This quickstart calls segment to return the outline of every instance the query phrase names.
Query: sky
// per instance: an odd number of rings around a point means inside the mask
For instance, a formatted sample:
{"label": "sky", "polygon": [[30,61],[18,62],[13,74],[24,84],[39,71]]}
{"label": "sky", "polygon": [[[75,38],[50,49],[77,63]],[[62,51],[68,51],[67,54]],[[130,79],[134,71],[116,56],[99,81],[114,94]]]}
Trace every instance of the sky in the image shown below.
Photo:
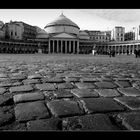
{"label": "sky", "polygon": [[74,22],[79,26],[81,30],[111,30],[116,26],[121,26],[125,27],[125,31],[129,31],[133,28],[131,27],[138,27],[140,24],[140,9],[0,9],[0,20],[4,22],[5,23],[11,21],[9,20],[16,21],[22,21],[31,25],[40,27],[40,28],[44,29],[45,25],[49,23],[55,19],[63,12],[63,13],[66,17],[70,19]]}

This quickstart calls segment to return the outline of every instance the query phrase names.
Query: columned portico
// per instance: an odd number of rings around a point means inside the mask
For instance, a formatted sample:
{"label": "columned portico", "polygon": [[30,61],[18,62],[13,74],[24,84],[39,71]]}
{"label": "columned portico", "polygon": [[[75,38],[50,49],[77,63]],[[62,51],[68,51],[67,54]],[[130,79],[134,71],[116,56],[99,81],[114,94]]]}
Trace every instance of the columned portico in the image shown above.
{"label": "columned portico", "polygon": [[50,39],[48,45],[49,43],[48,49],[48,53],[66,53],[64,54],[71,53],[79,53],[79,41],[78,40],[64,39]]}

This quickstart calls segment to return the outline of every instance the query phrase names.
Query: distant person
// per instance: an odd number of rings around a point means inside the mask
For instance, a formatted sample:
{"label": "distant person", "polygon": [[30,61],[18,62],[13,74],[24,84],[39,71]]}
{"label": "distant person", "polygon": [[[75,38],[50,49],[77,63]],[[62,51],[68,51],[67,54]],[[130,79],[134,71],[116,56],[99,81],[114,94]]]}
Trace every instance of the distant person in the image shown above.
{"label": "distant person", "polygon": [[129,50],[127,50],[127,55],[129,55]]}
{"label": "distant person", "polygon": [[135,49],[134,51],[135,57],[136,59],[138,55],[138,51]]}

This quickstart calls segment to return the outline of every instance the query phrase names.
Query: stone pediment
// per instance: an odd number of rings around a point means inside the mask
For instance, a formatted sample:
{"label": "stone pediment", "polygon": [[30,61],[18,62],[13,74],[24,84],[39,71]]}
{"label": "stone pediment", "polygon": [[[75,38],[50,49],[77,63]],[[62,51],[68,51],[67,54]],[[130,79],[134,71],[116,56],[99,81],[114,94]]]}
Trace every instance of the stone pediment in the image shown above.
{"label": "stone pediment", "polygon": [[53,38],[77,38],[69,34],[65,33],[59,33],[61,34],[54,35]]}

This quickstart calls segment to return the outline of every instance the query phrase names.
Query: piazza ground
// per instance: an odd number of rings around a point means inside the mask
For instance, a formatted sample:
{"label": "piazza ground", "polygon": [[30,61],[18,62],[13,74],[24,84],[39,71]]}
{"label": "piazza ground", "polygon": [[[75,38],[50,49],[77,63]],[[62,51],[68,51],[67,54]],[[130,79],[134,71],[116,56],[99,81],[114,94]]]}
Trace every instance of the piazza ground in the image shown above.
{"label": "piazza ground", "polygon": [[140,130],[140,58],[137,58],[133,55],[120,55],[111,58],[108,56],[99,55],[95,56],[91,55],[49,54],[0,54],[0,131],[8,130],[27,131],[39,130],[54,131],[83,131],[87,130],[92,131],[98,131],[103,130],[108,131],[123,131]]}

